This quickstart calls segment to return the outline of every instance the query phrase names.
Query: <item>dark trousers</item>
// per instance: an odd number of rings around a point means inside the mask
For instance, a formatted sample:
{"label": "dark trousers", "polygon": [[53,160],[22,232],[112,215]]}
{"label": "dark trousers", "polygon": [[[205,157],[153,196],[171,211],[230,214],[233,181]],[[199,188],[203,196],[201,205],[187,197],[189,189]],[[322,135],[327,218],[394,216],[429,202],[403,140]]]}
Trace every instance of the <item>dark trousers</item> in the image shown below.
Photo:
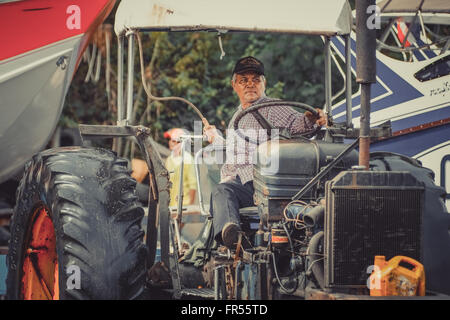
{"label": "dark trousers", "polygon": [[211,196],[210,212],[213,218],[213,223],[214,235],[217,240],[217,235],[220,235],[222,230],[226,223],[233,222],[239,225],[240,223],[239,209],[245,207],[253,206],[254,204],[253,196],[254,192],[253,181],[249,181],[243,185],[238,177],[236,178],[238,179],[216,185],[213,189]]}

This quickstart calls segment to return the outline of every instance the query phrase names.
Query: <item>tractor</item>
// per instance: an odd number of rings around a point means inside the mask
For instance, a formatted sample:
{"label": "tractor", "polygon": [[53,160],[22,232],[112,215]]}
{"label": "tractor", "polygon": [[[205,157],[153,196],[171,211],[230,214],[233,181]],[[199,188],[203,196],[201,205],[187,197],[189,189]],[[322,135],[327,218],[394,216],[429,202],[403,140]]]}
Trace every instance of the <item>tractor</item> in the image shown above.
{"label": "tractor", "polygon": [[[356,0],[356,14],[358,83],[362,86],[360,128],[353,127],[351,107],[350,34],[353,23],[352,11],[347,0],[331,0],[313,4],[308,1],[259,1],[257,13],[241,1],[214,2],[210,1],[123,1],[118,8],[115,21],[115,31],[118,37],[118,120],[115,126],[79,124],[82,139],[133,137],[145,158],[149,172],[148,206],[144,210],[136,194],[136,182],[132,177],[128,159],[119,158],[112,150],[84,147],[66,147],[46,150],[35,155],[27,165],[17,193],[17,202],[12,219],[8,259],[8,299],[137,299],[149,292],[152,297],[164,293],[175,299],[284,299],[288,297],[303,299],[369,299],[374,297],[373,273],[376,259],[398,260],[397,270],[412,274],[421,267],[423,272],[417,282],[404,280],[397,290],[412,299],[446,297],[450,294],[450,216],[445,207],[442,188],[435,185],[432,171],[421,166],[420,162],[404,155],[388,152],[369,152],[370,141],[390,134],[389,123],[370,128],[370,88],[377,78],[374,64],[375,32],[367,27],[368,8],[374,1]],[[139,33],[154,31],[195,32],[265,32],[318,35],[324,38],[326,110],[330,124],[312,138],[281,133],[276,137],[259,145],[253,167],[255,193],[253,206],[240,209],[243,233],[235,249],[224,248],[214,239],[209,204],[211,193],[226,152],[211,145],[195,151],[195,164],[203,226],[194,242],[187,248],[181,245],[181,225],[185,218],[180,200],[176,213],[169,211],[169,176],[151,134],[152,128],[131,124],[133,102],[134,50],[137,42],[141,68],[143,53]],[[331,69],[330,38],[337,35],[346,38],[346,83],[347,118],[345,123],[333,123],[331,111]],[[209,124],[196,107],[181,97],[153,97],[149,87],[144,88],[151,99],[176,99],[195,109],[204,125]],[[317,112],[311,106],[298,102],[280,100],[277,105]],[[127,92],[125,105],[123,90],[125,40],[128,45]],[[264,103],[254,105],[236,118],[235,130],[246,113],[271,106]],[[184,145],[204,138],[200,135],[181,137]],[[252,245],[245,248],[241,245],[244,238]]]}

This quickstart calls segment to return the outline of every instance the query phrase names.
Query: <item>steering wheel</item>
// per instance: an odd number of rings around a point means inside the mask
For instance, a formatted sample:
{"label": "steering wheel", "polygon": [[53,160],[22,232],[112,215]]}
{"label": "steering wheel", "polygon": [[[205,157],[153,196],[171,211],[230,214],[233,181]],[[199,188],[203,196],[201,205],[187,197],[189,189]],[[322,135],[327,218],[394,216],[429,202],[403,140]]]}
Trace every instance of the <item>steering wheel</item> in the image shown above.
{"label": "steering wheel", "polygon": [[[299,102],[292,101],[274,100],[275,101],[264,102],[253,105],[237,115],[234,121],[234,131],[243,139],[252,143],[259,144],[258,142],[247,136],[243,134],[239,128],[239,124],[243,117],[249,113],[260,109],[265,107],[276,106],[286,106],[303,109],[303,110],[311,112],[314,116],[318,117],[318,113],[315,108],[307,104]],[[278,129],[280,133],[279,137],[286,139],[301,137],[305,138],[306,136],[314,134],[321,129],[318,127],[306,132],[297,134],[295,136],[291,136],[289,132],[284,128],[279,128],[274,126],[265,119],[264,119],[269,128],[273,130]],[[269,134],[268,140],[271,138]]]}

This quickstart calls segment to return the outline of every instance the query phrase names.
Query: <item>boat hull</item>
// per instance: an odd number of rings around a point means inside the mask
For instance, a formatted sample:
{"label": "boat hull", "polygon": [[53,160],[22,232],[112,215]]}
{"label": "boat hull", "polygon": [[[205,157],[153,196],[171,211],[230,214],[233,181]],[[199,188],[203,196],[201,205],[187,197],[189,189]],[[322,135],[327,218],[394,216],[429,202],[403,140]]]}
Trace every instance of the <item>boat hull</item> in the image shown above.
{"label": "boat hull", "polygon": [[59,120],[67,91],[74,71],[82,36],[76,36],[17,57],[4,63],[0,63],[0,108],[2,115],[0,119],[0,144],[2,156],[0,158],[0,181],[4,181],[16,173],[32,155],[40,151],[47,143]]}
{"label": "boat hull", "polygon": [[[66,94],[83,53],[91,37],[113,8],[115,1],[108,0],[78,1],[76,6],[79,10],[72,11],[73,6],[71,1],[28,0],[0,4],[0,19],[6,23],[8,27],[0,31],[0,38],[9,41],[2,41],[0,59],[0,180],[0,184],[20,172],[26,162],[36,153],[45,148],[60,118]],[[77,12],[80,19],[77,24]]]}

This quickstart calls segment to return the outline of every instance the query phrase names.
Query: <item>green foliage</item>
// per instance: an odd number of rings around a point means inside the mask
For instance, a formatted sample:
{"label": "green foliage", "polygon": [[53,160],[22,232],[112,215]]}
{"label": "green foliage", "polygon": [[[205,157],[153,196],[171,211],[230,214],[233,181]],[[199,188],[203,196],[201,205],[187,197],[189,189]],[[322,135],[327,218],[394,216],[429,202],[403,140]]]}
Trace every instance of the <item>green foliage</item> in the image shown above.
{"label": "green foliage", "polygon": [[[265,63],[267,86],[266,95],[278,98],[304,102],[320,108],[324,103],[324,77],[323,42],[319,37],[287,35],[238,33],[228,33],[221,36],[224,50],[226,54],[222,60],[217,33],[208,32],[186,33],[172,33],[157,32],[142,35],[145,65],[150,66],[151,72],[150,86],[152,94],[156,96],[179,96],[187,99],[199,108],[211,124],[215,125],[221,130],[225,129],[227,124],[239,102],[230,85],[232,68],[238,58],[252,54]],[[105,80],[103,75],[97,84],[83,82],[87,71],[87,64],[82,62],[74,79],[66,99],[66,104],[61,122],[65,126],[74,126],[78,123],[96,124],[101,123],[115,123],[115,108],[109,111],[107,97],[105,91]],[[136,52],[134,91],[135,111],[135,123],[140,123],[153,129],[156,138],[162,141],[162,132],[173,127],[182,127],[192,130],[194,121],[199,121],[197,114],[185,104],[179,101],[157,102],[148,100],[141,87],[141,78],[138,52]],[[112,70],[116,70],[116,38],[112,40],[111,55]],[[341,88],[342,81],[337,75],[333,80],[335,91]],[[114,73],[111,79],[111,90],[116,91],[116,79]],[[334,69],[334,76],[339,73]]]}

